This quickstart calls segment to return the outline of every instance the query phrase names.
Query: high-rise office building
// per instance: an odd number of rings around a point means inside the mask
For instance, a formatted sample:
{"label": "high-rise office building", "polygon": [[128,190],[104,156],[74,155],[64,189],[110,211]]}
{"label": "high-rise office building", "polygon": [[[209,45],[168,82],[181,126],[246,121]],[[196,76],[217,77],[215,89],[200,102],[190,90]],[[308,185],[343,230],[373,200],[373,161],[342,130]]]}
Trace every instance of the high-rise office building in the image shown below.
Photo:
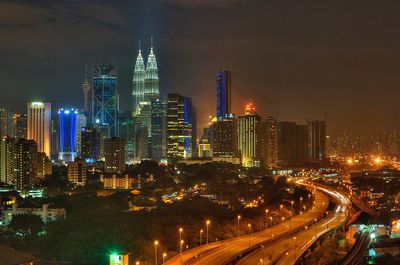
{"label": "high-rise office building", "polygon": [[149,144],[150,146],[148,134],[148,127],[144,125],[141,123],[136,123],[135,126],[135,158],[140,160],[149,158],[150,154],[150,150]]}
{"label": "high-rise office building", "polygon": [[85,69],[85,78],[81,86],[82,91],[84,95],[84,100],[83,109],[84,113],[88,115],[90,111],[90,103],[89,98],[90,88],[90,83],[88,77],[88,68],[86,64]]}
{"label": "high-rise office building", "polygon": [[133,77],[132,101],[132,112],[133,116],[136,116],[139,110],[140,106],[140,102],[144,102],[145,80],[146,72],[144,62],[141,51],[140,44],[139,42],[139,49],[138,54],[135,65]]}
{"label": "high-rise office building", "polygon": [[108,129],[108,135],[111,137],[118,135],[117,129],[118,129],[117,119],[117,115],[119,110],[117,82],[117,69],[116,65],[100,65],[96,66],[93,66],[92,89],[92,121],[95,126],[106,126]]}
{"label": "high-rise office building", "polygon": [[217,110],[217,119],[221,119],[228,116],[231,112],[231,73],[228,71],[221,71],[217,73],[216,78],[216,88]]}
{"label": "high-rise office building", "polygon": [[260,153],[261,149],[260,140],[260,128],[261,118],[256,114],[255,107],[251,103],[246,105],[245,111],[244,115],[238,117],[238,149],[241,153],[242,165],[246,167],[255,167],[260,166]]}
{"label": "high-rise office building", "polygon": [[130,111],[127,111],[119,113],[118,124],[119,122],[119,138],[124,139],[126,143],[126,147],[125,149],[126,153],[126,157],[129,161],[135,158],[135,134],[134,119],[132,116],[132,112]]}
{"label": "high-rise office building", "polygon": [[325,160],[325,151],[326,129],[326,125],[324,121],[314,120],[307,122],[308,128],[308,147],[309,159],[313,161],[321,161]]}
{"label": "high-rise office building", "polygon": [[268,168],[272,168],[276,167],[278,151],[278,136],[277,121],[272,117],[268,117],[267,119],[261,122],[260,134],[261,156],[263,166]]}
{"label": "high-rise office building", "polygon": [[22,138],[26,139],[27,137],[27,124],[28,120],[27,115],[26,113],[22,114],[15,113],[13,117],[13,137],[17,139]]}
{"label": "high-rise office building", "polygon": [[59,159],[68,162],[73,161],[76,156],[77,152],[76,146],[77,136],[77,122],[78,110],[74,109],[58,109],[59,121],[59,144],[60,142],[59,151]]}
{"label": "high-rise office building", "polygon": [[10,111],[4,108],[0,108],[0,139],[6,136],[13,137],[13,116],[14,114]]}
{"label": "high-rise office building", "polygon": [[200,139],[199,138],[198,149],[198,157],[201,158],[208,158],[212,157],[212,150],[213,136],[212,125],[208,126],[210,127],[203,128],[203,133]]}
{"label": "high-rise office building", "polygon": [[51,104],[42,102],[32,102],[27,104],[28,121],[27,140],[34,140],[37,144],[38,151],[46,153],[46,155],[50,157],[51,151],[51,135],[50,137],[51,129]]}
{"label": "high-rise office building", "polygon": [[90,125],[86,126],[88,127],[82,128],[81,133],[81,156],[84,161],[88,163],[92,163],[96,161],[100,158],[100,133],[98,129]]}
{"label": "high-rise office building", "polygon": [[213,136],[213,146],[212,150],[214,158],[219,158],[217,159],[227,161],[231,162],[233,158],[238,156],[237,139],[237,121],[233,114],[227,115],[229,116],[222,117],[212,124]]}
{"label": "high-rise office building", "polygon": [[76,119],[77,119],[76,134],[76,148],[77,156],[80,157],[81,157],[81,136],[82,128],[85,128],[87,124],[87,118],[85,114],[83,113],[78,113]]}
{"label": "high-rise office building", "polygon": [[168,94],[167,101],[167,125],[166,129],[167,141],[167,155],[168,159],[173,159],[190,158],[196,155],[196,138],[195,134],[196,126],[196,122],[194,110],[192,104],[191,99],[178,94]]}
{"label": "high-rise office building", "polygon": [[108,173],[124,173],[125,169],[125,141],[122,139],[115,137],[105,139],[104,145],[105,147],[105,172]]}
{"label": "high-rise office building", "polygon": [[150,140],[151,146],[151,155],[152,159],[156,160],[160,160],[165,157],[163,157],[163,138],[165,137],[163,128],[165,120],[165,111],[163,107],[165,106],[160,99],[153,99],[151,106],[152,111],[151,114],[151,142]]}
{"label": "high-rise office building", "polygon": [[1,139],[0,148],[0,181],[6,183],[12,183],[14,179],[14,158],[15,146],[15,142],[14,138],[6,137],[5,137]]}
{"label": "high-rise office building", "polygon": [[279,164],[284,165],[298,165],[308,160],[308,134],[306,125],[301,125],[291,122],[284,121],[282,122],[278,122],[278,160]]}
{"label": "high-rise office building", "polygon": [[86,176],[87,174],[84,161],[80,158],[74,158],[76,159],[72,162],[68,164],[68,180],[72,183],[77,186],[84,186],[86,183]]}
{"label": "high-rise office building", "polygon": [[14,174],[13,178],[16,189],[21,190],[27,190],[32,188],[36,182],[37,174],[37,152],[38,150],[36,142],[32,140],[19,139],[15,144],[14,155],[14,160],[13,164],[14,168]]}

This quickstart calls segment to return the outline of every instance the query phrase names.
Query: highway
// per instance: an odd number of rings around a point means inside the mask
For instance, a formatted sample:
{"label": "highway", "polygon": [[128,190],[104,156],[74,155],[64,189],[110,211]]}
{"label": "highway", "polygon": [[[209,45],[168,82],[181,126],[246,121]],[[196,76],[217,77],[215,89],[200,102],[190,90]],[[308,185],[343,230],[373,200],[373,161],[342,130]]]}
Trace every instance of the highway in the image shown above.
{"label": "highway", "polygon": [[165,263],[167,265],[190,264],[201,265],[214,265],[226,264],[234,260],[236,260],[244,253],[258,249],[261,245],[265,245],[265,247],[279,245],[278,242],[281,242],[281,238],[303,230],[305,226],[310,226],[318,216],[322,216],[326,212],[329,202],[329,198],[320,191],[316,191],[315,196],[315,206],[314,210],[305,211],[302,215],[296,215],[288,220],[266,229],[262,231],[227,240],[217,242],[206,245],[200,247],[194,248],[172,258]]}
{"label": "highway", "polygon": [[346,219],[347,209],[350,204],[350,200],[346,197],[336,191],[329,190],[325,188],[317,188],[327,194],[328,194],[338,202],[337,206],[334,212],[330,214],[325,218],[313,225],[303,229],[298,232],[278,241],[271,245],[264,246],[244,257],[238,264],[242,265],[267,264],[295,264],[296,260],[320,237],[332,229],[336,227]]}

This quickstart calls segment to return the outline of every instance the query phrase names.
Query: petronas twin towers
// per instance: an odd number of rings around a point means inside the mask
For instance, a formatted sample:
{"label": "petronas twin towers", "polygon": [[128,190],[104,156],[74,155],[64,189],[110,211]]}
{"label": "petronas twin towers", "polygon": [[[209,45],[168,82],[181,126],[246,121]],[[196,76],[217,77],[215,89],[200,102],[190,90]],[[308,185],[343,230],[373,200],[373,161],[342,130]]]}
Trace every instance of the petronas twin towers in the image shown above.
{"label": "petronas twin towers", "polygon": [[158,71],[156,58],[154,54],[153,47],[153,41],[151,41],[151,47],[146,66],[145,67],[144,61],[141,50],[140,43],[139,44],[139,49],[134,70],[133,80],[132,101],[132,111],[134,117],[140,115],[145,106],[151,104],[152,100],[160,98]]}

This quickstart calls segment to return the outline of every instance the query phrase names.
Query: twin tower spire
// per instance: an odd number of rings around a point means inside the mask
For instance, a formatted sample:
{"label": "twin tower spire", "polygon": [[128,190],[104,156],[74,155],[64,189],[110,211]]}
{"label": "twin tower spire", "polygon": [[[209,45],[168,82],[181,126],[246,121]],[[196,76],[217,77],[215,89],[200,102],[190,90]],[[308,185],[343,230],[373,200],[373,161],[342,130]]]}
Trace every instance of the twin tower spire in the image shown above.
{"label": "twin tower spire", "polygon": [[151,38],[151,42],[150,53],[149,53],[146,66],[145,67],[144,60],[142,54],[140,40],[139,43],[139,49],[138,54],[135,65],[133,77],[132,104],[132,111],[133,115],[139,114],[143,105],[150,104],[153,99],[157,99],[160,97],[158,71],[156,58],[154,54],[153,47],[153,38]]}

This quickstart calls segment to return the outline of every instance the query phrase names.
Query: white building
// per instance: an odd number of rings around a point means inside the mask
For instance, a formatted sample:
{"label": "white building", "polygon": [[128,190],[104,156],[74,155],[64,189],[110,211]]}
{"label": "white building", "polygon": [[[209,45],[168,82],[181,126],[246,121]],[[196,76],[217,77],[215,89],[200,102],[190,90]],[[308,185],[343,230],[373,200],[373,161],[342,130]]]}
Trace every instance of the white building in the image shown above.
{"label": "white building", "polygon": [[43,203],[42,208],[18,208],[18,204],[14,204],[13,203],[12,208],[8,208],[2,211],[2,223],[6,225],[8,225],[11,221],[14,215],[23,214],[31,214],[35,215],[40,216],[42,220],[45,224],[49,222],[61,220],[66,218],[66,212],[64,208],[51,208],[49,204],[44,204]]}

